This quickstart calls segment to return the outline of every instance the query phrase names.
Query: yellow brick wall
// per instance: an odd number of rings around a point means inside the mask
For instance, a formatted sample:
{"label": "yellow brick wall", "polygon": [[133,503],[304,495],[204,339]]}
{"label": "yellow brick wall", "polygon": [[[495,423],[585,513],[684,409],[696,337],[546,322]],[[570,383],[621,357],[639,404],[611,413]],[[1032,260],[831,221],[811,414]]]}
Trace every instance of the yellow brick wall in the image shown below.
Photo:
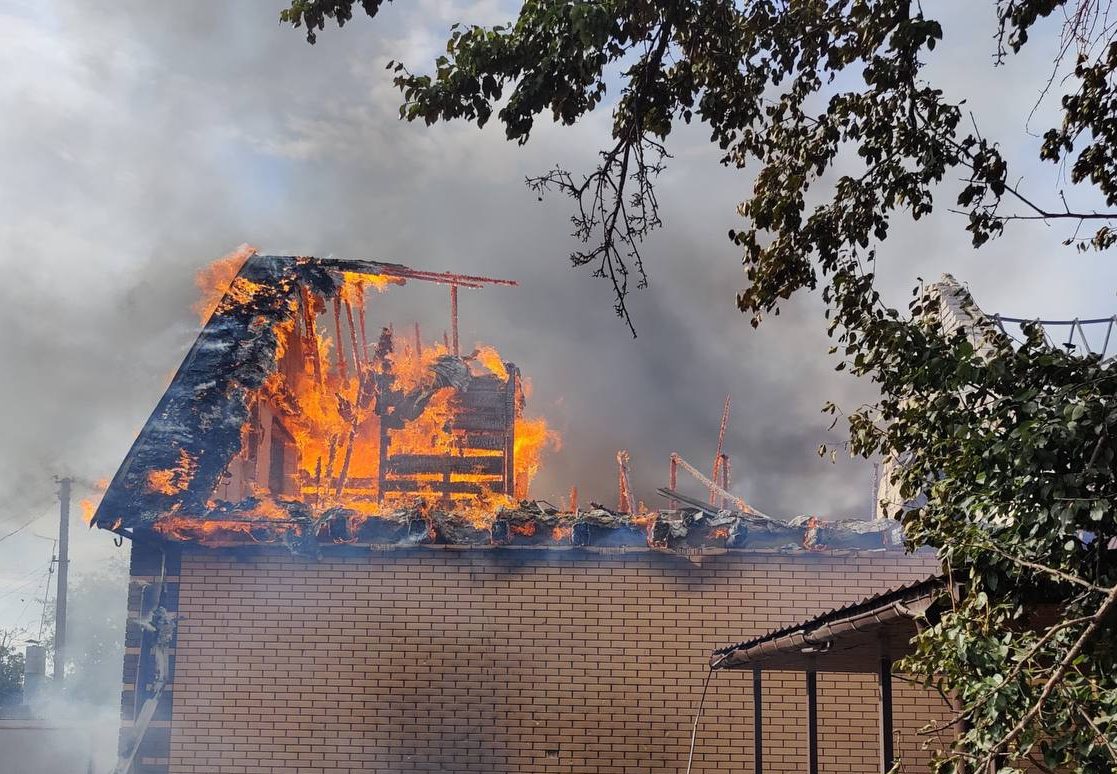
{"label": "yellow brick wall", "polygon": [[[330,555],[316,562],[271,552],[242,555],[192,549],[182,559],[170,757],[171,772],[632,772],[682,772],[685,768],[691,725],[711,649],[756,635],[935,572],[933,560],[881,553],[852,556],[744,553],[706,558],[700,567],[676,557],[645,553],[611,556],[567,552],[418,550]],[[879,771],[877,690],[874,677],[819,674],[820,771],[844,773]],[[752,673],[726,672],[714,675],[700,728],[694,771],[752,772]],[[764,676],[765,772],[800,772],[806,769],[805,677],[799,673],[769,673]],[[941,699],[898,681],[894,685],[899,752],[909,773],[928,760],[917,728],[946,714]]]}

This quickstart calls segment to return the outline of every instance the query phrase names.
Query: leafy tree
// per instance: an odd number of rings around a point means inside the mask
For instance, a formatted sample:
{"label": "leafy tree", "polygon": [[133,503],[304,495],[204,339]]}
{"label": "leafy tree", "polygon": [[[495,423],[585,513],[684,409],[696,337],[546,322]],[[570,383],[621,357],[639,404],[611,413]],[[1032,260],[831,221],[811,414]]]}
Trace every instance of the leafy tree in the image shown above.
{"label": "leafy tree", "polygon": [[[728,235],[742,250],[747,282],[737,301],[755,326],[794,293],[821,286],[831,333],[849,371],[879,384],[881,400],[848,416],[853,452],[903,459],[894,476],[906,500],[922,504],[898,514],[911,544],[938,545],[945,569],[960,590],[949,613],[922,634],[908,667],[960,698],[966,731],[936,765],[944,772],[964,761],[978,770],[1015,771],[1024,764],[1086,772],[1117,768],[1117,672],[1115,659],[1117,496],[1117,367],[1052,347],[1036,329],[1019,345],[990,328],[947,334],[939,323],[939,298],[919,291],[908,311],[889,308],[874,288],[874,264],[896,218],[921,219],[961,176],[952,198],[976,248],[1018,221],[1067,222],[1069,247],[1102,251],[1114,246],[1113,210],[1072,209],[1054,191],[1022,191],[995,142],[981,133],[964,110],[924,77],[925,63],[942,50],[943,29],[922,4],[908,0],[582,0],[524,0],[516,21],[496,27],[456,26],[429,76],[389,63],[403,98],[401,117],[428,123],[462,118],[484,125],[495,115],[509,139],[525,143],[541,113],[571,125],[604,102],[607,84],[620,81],[610,140],[596,168],[582,177],[560,167],[527,182],[540,193],[557,190],[573,199],[575,232],[584,245],[571,258],[612,282],[618,314],[626,320],[629,279],[645,283],[639,243],[660,223],[653,184],[666,158],[666,142],[677,121],[706,123],[727,167],[757,169],[751,196],[739,206],[746,226]],[[1070,179],[1106,207],[1117,207],[1117,32],[1107,0],[990,0],[972,5],[975,18],[995,9],[995,56],[1001,61],[1024,48],[1038,23],[1058,11],[1066,18],[1058,62],[1072,69],[1062,81],[1061,122],[1044,132],[1039,157],[1068,168]],[[292,0],[281,19],[305,28],[311,44],[328,20],[350,21],[355,0]],[[1058,610],[1050,621],[1031,617],[1038,597]],[[382,0],[360,0],[366,15],[375,16]]]}
{"label": "leafy tree", "polygon": [[20,703],[22,699],[23,683],[24,656],[19,650],[15,643],[16,637],[14,632],[0,629],[0,706]]}

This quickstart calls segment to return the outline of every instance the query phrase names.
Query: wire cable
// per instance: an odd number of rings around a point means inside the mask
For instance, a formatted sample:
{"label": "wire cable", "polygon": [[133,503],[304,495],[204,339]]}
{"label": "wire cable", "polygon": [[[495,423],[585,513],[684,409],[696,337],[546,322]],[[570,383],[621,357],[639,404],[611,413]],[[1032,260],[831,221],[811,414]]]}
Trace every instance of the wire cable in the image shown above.
{"label": "wire cable", "polygon": [[691,773],[696,743],[698,725],[704,708],[704,703],[709,685],[715,671],[714,666],[711,665],[705,679],[700,699],[695,715],[693,723],[688,757],[686,770],[686,774]]}
{"label": "wire cable", "polygon": [[[37,597],[33,596],[29,596],[26,601],[21,611],[17,620],[23,620],[32,604],[38,602],[43,602]],[[40,576],[47,574],[47,571],[43,571]]]}
{"label": "wire cable", "polygon": [[56,558],[55,550],[57,546],[57,541],[55,541],[49,566],[44,588],[44,595],[42,600],[43,608],[40,620],[40,624],[38,636],[38,640],[42,641],[45,627],[50,596],[51,580],[54,574]]}
{"label": "wire cable", "polygon": [[26,574],[16,585],[9,588],[0,593],[0,600],[16,594],[22,591],[32,584],[37,584],[42,577],[47,571],[46,569],[34,570]]}
{"label": "wire cable", "polygon": [[45,516],[47,514],[42,514],[35,517],[24,523],[20,526],[9,532],[1,536],[0,537],[0,543],[13,536],[32,524]]}

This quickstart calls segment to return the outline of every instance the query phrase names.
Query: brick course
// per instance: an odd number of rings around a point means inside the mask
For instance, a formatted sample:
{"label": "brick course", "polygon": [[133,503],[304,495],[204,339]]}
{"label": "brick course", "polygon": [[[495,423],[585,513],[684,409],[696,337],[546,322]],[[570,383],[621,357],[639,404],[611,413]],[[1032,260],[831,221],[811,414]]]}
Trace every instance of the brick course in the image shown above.
{"label": "brick course", "polygon": [[[748,638],[935,572],[934,559],[881,553],[855,555],[734,553],[705,559],[699,566],[677,557],[648,553],[618,555],[566,552],[420,549],[404,551],[329,553],[316,562],[266,550],[238,553],[191,548],[183,552],[178,588],[179,621],[169,754],[170,772],[640,772],[685,771],[691,725],[711,648]],[[878,772],[877,688],[873,676],[819,673],[820,770],[824,772]],[[752,771],[752,673],[715,673],[700,728],[694,771]],[[764,675],[765,772],[803,772],[806,766],[804,675],[772,672]],[[941,699],[916,686],[895,682],[897,749],[907,771],[918,771],[929,759],[917,730],[948,712]]]}

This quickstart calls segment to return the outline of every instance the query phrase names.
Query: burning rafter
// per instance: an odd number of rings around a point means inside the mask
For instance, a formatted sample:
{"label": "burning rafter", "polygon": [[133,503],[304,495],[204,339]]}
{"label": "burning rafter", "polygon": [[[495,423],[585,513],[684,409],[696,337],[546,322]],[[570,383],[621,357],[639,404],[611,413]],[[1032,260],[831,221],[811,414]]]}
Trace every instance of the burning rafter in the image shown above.
{"label": "burning rafter", "polygon": [[[525,418],[519,371],[488,346],[461,357],[448,341],[423,343],[416,325],[414,343],[388,325],[370,336],[366,306],[370,292],[416,280],[470,288],[516,284],[510,280],[423,271],[381,262],[245,254],[238,268],[225,261],[206,274],[226,280],[220,293],[207,304],[204,328],[111,483],[90,523],[121,533],[225,545],[280,543],[307,555],[334,544],[380,547],[425,545],[664,550],[689,552],[732,549],[855,548],[895,546],[899,543],[894,523],[819,524],[815,519],[782,522],[762,516],[721,489],[713,489],[740,510],[717,509],[672,490],[662,491],[683,509],[649,511],[632,497],[626,452],[618,455],[622,503],[617,512],[593,503],[582,509],[573,490],[567,512],[526,497],[543,448],[558,441],[543,421]],[[716,486],[677,456],[672,459],[708,485]]]}
{"label": "burning rafter", "polygon": [[366,323],[367,292],[414,280],[469,287],[517,284],[511,280],[425,271],[381,262],[250,255],[227,284],[204,328],[110,486],[92,522],[108,528],[150,529],[179,537],[192,532],[204,537],[216,530],[246,534],[245,521],[282,523],[293,514],[314,518],[339,507],[365,518],[415,503],[435,503],[481,518],[525,495],[542,448],[557,438],[541,421],[524,418],[520,372],[487,346],[463,357],[449,353],[444,345],[397,341],[389,325],[370,343]]}
{"label": "burning rafter", "polygon": [[473,275],[433,272],[417,270],[401,265],[364,260],[324,259],[321,264],[333,266],[343,271],[381,276],[390,276],[403,280],[410,279],[433,282],[450,286],[451,343],[446,343],[453,356],[459,356],[460,352],[458,318],[458,287],[478,289],[489,285],[517,287],[517,281]]}

